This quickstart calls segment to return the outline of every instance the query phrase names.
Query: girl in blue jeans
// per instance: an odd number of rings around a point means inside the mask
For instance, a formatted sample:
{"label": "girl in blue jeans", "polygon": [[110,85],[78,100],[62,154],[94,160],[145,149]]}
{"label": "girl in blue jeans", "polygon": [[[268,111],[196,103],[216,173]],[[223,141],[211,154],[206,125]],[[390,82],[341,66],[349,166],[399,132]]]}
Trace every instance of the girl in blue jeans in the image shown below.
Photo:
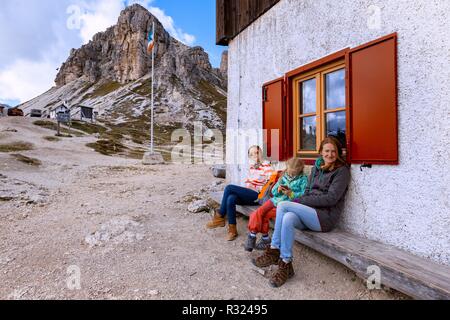
{"label": "girl in blue jeans", "polygon": [[321,143],[320,150],[321,157],[316,161],[310,176],[306,193],[301,197],[290,202],[283,202],[279,204],[277,210],[275,228],[272,239],[271,246],[259,257],[251,261],[258,267],[266,267],[278,263],[278,269],[269,280],[272,287],[280,287],[290,278],[294,276],[294,270],[292,264],[293,256],[292,251],[295,238],[295,229],[302,230],[309,230],[317,232],[329,232],[334,228],[343,209],[345,196],[350,179],[350,171],[342,157],[342,150],[339,141],[329,136]]}
{"label": "girl in blue jeans", "polygon": [[250,163],[249,175],[245,181],[246,186],[228,185],[225,189],[220,209],[216,211],[213,219],[205,226],[210,229],[221,227],[225,227],[225,215],[228,215],[228,229],[227,240],[232,241],[236,239],[238,235],[237,231],[236,212],[236,205],[255,205],[258,198],[259,193],[270,177],[273,171],[269,162],[262,161],[262,149],[258,146],[252,146],[248,152]]}

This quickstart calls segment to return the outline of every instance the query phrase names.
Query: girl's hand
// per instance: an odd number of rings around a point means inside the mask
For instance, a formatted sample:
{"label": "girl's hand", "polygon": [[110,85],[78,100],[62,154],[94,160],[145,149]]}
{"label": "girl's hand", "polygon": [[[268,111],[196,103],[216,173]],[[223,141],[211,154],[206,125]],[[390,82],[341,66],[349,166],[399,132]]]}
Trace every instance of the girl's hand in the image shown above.
{"label": "girl's hand", "polygon": [[293,190],[285,190],[285,192],[284,192],[286,196],[291,197],[292,191]]}

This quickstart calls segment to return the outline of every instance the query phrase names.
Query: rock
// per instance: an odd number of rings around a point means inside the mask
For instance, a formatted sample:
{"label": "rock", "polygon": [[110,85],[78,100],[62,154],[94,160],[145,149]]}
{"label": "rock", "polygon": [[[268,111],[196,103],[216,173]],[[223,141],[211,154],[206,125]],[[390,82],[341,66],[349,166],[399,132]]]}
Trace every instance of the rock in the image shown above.
{"label": "rock", "polygon": [[195,201],[188,206],[188,211],[193,213],[197,213],[210,210],[209,209],[208,202],[205,200],[199,200]]}
{"label": "rock", "polygon": [[0,195],[0,202],[4,202],[11,201],[15,198],[13,197],[4,195]]}
{"label": "rock", "polygon": [[202,198],[199,195],[190,193],[186,195],[180,200],[184,203],[190,203],[196,201],[196,200],[200,200]]}
{"label": "rock", "polygon": [[90,210],[86,213],[89,215],[100,215],[101,213],[101,212],[94,210]]}
{"label": "rock", "polygon": [[146,165],[155,165],[164,164],[165,162],[161,154],[160,153],[152,152],[154,153],[148,152],[144,154],[143,160],[143,164]]}
{"label": "rock", "polygon": [[224,51],[222,54],[221,62],[220,67],[220,72],[225,79],[229,78],[228,77],[228,51]]}
{"label": "rock", "polygon": [[266,274],[266,271],[263,269],[253,266],[252,267],[252,271],[254,271],[262,275],[263,276],[267,275]]}
{"label": "rock", "polygon": [[97,246],[102,246],[111,241],[114,244],[119,244],[125,242],[131,243],[133,242],[140,241],[144,239],[144,235],[138,232],[137,230],[140,226],[140,224],[134,221],[128,216],[121,217],[115,218],[102,225],[97,231],[91,233],[85,237],[84,242],[90,246],[91,248]]}
{"label": "rock", "polygon": [[212,172],[214,177],[219,178],[225,179],[226,177],[226,166],[222,165],[217,165],[212,167]]}
{"label": "rock", "polygon": [[160,294],[158,290],[151,290],[147,293],[151,296],[155,296]]}
{"label": "rock", "polygon": [[25,203],[29,205],[32,204],[41,204],[45,203],[45,198],[39,195],[32,195],[33,196],[30,196],[28,201]]}

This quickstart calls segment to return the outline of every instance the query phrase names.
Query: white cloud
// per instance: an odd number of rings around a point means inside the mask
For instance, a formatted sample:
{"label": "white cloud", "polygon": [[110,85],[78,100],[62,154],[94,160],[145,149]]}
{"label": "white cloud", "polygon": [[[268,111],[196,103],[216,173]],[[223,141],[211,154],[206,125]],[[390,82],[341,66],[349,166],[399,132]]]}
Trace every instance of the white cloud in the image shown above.
{"label": "white cloud", "polygon": [[[81,13],[79,17],[80,23],[80,36],[84,44],[88,43],[96,33],[106,30],[109,27],[116,24],[119,14],[124,8],[124,2],[121,0],[99,0],[95,2],[81,2],[78,4],[81,8]],[[129,5],[137,3],[147,8],[162,24],[167,31],[175,38],[188,45],[193,45],[196,40],[195,36],[191,35],[176,27],[176,25],[172,17],[168,16],[161,8],[150,6],[153,0],[132,0],[125,3]]]}
{"label": "white cloud", "polygon": [[176,27],[173,18],[165,14],[163,10],[157,7],[150,7],[149,10],[162,24],[169,34],[178,40],[190,46],[194,44],[196,40],[195,36],[191,35]]}
{"label": "white cloud", "polygon": [[79,17],[80,21],[80,36],[84,44],[88,43],[96,33],[103,31],[116,24],[121,11],[124,7],[122,0],[98,0],[100,1],[87,3],[86,2],[82,3],[82,12]]}
{"label": "white cloud", "polygon": [[34,62],[19,59],[15,61],[13,64],[0,71],[0,96],[2,99],[13,100],[17,100],[21,102],[27,101],[41,94],[49,89],[53,86],[55,77],[57,72],[53,61],[46,61]]}
{"label": "white cloud", "polygon": [[[0,38],[4,40],[0,48],[0,100],[17,100],[24,102],[29,100],[48,90],[53,86],[57,71],[56,70],[67,58],[71,48],[77,47],[90,41],[95,34],[105,30],[116,23],[122,9],[127,5],[138,3],[150,10],[158,19],[172,36],[188,45],[194,45],[196,38],[177,27],[172,17],[166,15],[162,9],[150,6],[153,0],[63,0],[59,1],[49,0],[1,0],[0,5]],[[17,26],[11,29],[11,25]]]}

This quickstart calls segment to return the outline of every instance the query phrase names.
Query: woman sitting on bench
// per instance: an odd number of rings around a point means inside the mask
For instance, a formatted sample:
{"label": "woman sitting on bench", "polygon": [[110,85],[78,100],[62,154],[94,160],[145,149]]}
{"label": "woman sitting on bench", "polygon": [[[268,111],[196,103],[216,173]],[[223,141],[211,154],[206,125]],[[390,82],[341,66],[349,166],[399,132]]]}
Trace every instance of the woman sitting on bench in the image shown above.
{"label": "woman sitting on bench", "polygon": [[271,286],[280,287],[290,278],[294,276],[294,270],[292,264],[293,256],[292,252],[295,234],[295,229],[304,230],[311,230],[317,232],[329,232],[335,227],[337,223],[344,206],[344,200],[350,179],[350,171],[342,156],[342,148],[338,140],[329,136],[320,145],[320,157],[316,162],[310,176],[306,193],[301,197],[290,202],[283,202],[278,205],[277,210],[275,227],[270,248],[266,249],[265,253],[252,261],[257,267],[265,267],[278,264],[278,269],[270,279]]}
{"label": "woman sitting on bench", "polygon": [[248,152],[250,163],[249,175],[245,181],[246,187],[243,187],[235,185],[228,185],[225,189],[220,209],[216,211],[212,220],[205,226],[210,229],[221,227],[225,227],[225,215],[228,215],[228,231],[227,240],[232,241],[236,239],[238,235],[237,230],[236,209],[236,205],[255,205],[262,187],[266,184],[272,174],[273,170],[269,162],[263,161],[262,150],[259,146],[252,146]]}

